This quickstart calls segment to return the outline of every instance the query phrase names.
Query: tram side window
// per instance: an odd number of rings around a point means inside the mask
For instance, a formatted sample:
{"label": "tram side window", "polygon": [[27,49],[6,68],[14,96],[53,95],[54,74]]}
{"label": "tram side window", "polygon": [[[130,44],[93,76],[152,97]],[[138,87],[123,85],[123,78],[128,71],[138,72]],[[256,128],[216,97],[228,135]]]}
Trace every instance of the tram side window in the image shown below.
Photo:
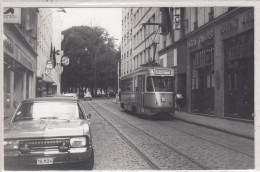
{"label": "tram side window", "polygon": [[122,91],[133,91],[133,78],[132,78],[122,81],[122,86],[121,84],[122,88]]}
{"label": "tram side window", "polygon": [[154,88],[154,86],[153,82],[152,77],[147,77],[147,91],[151,92],[155,91]]}
{"label": "tram side window", "polygon": [[136,91],[139,92],[143,92],[144,90],[144,75],[139,75],[137,78],[137,86]]}

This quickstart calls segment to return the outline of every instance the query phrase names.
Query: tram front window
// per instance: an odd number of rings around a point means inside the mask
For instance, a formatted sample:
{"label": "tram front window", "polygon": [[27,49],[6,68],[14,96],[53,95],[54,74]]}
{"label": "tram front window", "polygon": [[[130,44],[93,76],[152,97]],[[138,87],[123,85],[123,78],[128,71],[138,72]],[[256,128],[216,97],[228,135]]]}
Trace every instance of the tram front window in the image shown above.
{"label": "tram front window", "polygon": [[149,77],[147,77],[147,91],[152,92],[173,92],[174,90],[174,78],[172,77],[153,76]]}

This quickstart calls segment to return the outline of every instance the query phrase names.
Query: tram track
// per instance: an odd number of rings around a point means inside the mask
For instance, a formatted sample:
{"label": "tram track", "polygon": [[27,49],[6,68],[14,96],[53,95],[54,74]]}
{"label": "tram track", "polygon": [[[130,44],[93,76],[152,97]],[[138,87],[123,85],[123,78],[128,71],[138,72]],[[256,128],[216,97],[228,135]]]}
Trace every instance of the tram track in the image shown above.
{"label": "tram track", "polygon": [[[124,141],[132,148],[133,148],[133,150],[141,156],[145,162],[147,162],[148,165],[154,170],[160,170],[160,168],[149,158],[141,151],[139,150],[137,146],[135,146],[133,142],[132,142],[124,136],[125,135],[121,132],[108,120],[98,111],[89,103],[88,105],[91,106],[92,109],[103,119],[111,126]],[[101,107],[100,105],[99,107]]]}
{"label": "tram track", "polygon": [[[100,108],[118,118],[132,127],[150,137],[169,149],[180,155],[186,159],[197,165],[199,167],[204,170],[209,170],[209,168],[182,152],[176,149],[170,145],[157,138],[143,130],[135,126],[117,115],[109,110],[93,102],[93,104],[94,104]],[[99,112],[91,105],[89,104],[95,111],[100,116],[110,125],[115,129],[120,136],[121,137],[132,147],[132,145],[135,151],[137,150],[138,151],[137,153],[143,157],[147,162],[149,165],[152,164],[151,167],[154,169],[161,169],[157,166],[144,154],[128,139],[126,138],[122,132],[121,132],[109,121]]]}
{"label": "tram track", "polygon": [[[214,142],[208,139],[206,139],[197,135],[189,133],[190,132],[186,132],[177,128],[178,127],[173,127],[173,125],[168,125],[159,121],[158,122],[159,124],[175,130],[186,134],[190,136],[195,137],[202,140],[206,141],[219,146],[233,151],[239,153],[240,153],[249,157],[253,159],[254,159],[254,155],[251,155],[243,152],[221,144]],[[252,140],[244,137],[238,136],[240,135],[235,135],[231,133],[231,134],[226,132],[220,131],[213,128],[204,127],[204,126],[199,126],[201,127],[207,128],[213,130],[221,132],[228,134],[233,135],[237,137],[243,138],[248,140]],[[173,118],[180,121],[181,121],[185,123],[188,123],[188,122],[181,120],[177,119],[179,118]],[[193,124],[193,125],[198,126],[200,125],[198,125],[191,123],[190,123],[188,124]],[[169,123],[173,123],[172,121],[168,121]]]}

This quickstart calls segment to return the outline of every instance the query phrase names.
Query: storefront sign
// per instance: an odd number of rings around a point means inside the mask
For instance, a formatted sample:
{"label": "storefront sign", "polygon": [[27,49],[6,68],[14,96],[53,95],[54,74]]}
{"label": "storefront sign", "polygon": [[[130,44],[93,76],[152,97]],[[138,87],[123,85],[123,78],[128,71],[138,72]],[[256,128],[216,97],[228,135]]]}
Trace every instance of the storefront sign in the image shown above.
{"label": "storefront sign", "polygon": [[242,23],[244,26],[245,27],[253,27],[254,21],[254,15],[253,11],[251,11],[249,12],[244,15],[243,15],[242,19]]}
{"label": "storefront sign", "polygon": [[234,19],[236,20],[233,20],[223,24],[224,25],[221,25],[220,29],[220,33],[223,34],[229,32],[233,32],[237,30],[238,28],[238,19]]}
{"label": "storefront sign", "polygon": [[4,8],[4,23],[20,24],[21,24],[21,8]]}
{"label": "storefront sign", "polygon": [[201,35],[198,37],[189,41],[188,42],[188,47],[191,48],[195,46],[197,46],[204,42],[213,38],[214,36],[214,30],[211,30],[205,33],[206,34]]}
{"label": "storefront sign", "polygon": [[173,29],[176,30],[180,30],[181,28],[181,24],[180,20],[181,22],[180,12],[180,8],[174,8],[173,14],[174,12],[173,17]]}
{"label": "storefront sign", "polygon": [[23,65],[30,70],[34,72],[36,72],[36,60],[31,57],[27,54],[25,54],[22,50],[18,49],[17,61],[21,63]]}
{"label": "storefront sign", "polygon": [[10,55],[11,56],[13,56],[14,52],[14,49],[15,45],[5,36],[4,35],[5,40],[4,38],[4,52]]}

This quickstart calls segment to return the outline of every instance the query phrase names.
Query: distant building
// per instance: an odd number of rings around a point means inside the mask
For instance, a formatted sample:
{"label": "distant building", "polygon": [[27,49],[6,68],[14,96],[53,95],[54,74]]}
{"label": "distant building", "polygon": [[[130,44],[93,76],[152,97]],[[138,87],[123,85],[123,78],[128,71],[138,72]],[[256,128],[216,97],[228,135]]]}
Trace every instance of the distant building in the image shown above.
{"label": "distant building", "polygon": [[60,94],[61,92],[61,74],[63,70],[63,68],[61,64],[61,57],[63,56],[63,52],[61,49],[61,43],[63,39],[63,35],[61,33],[62,21],[59,15],[55,15],[54,13],[53,18],[53,35],[52,42],[56,52],[55,53],[55,59],[53,59],[53,63],[55,66],[53,70],[53,74],[52,79],[53,77],[54,82],[52,85],[52,92],[55,94]]}
{"label": "distant building", "polygon": [[36,53],[37,41],[37,28],[38,8],[4,8],[4,33],[3,37],[4,49],[4,105],[5,115],[11,114],[17,105],[23,100],[29,98],[35,97],[36,83],[37,51]]}
{"label": "distant building", "polygon": [[47,64],[48,61],[52,61],[51,56],[52,45],[53,27],[52,23],[53,23],[52,13],[52,9],[50,8],[39,8],[38,22],[37,29],[37,50],[38,54],[37,67],[37,97],[45,96],[48,94],[52,94],[52,83],[54,83],[54,81],[51,76],[52,74],[50,70],[50,72],[46,70]]}
{"label": "distant building", "polygon": [[[62,23],[60,18],[53,13],[55,13],[54,9],[48,8],[39,8],[38,23],[37,50],[38,54],[37,69],[37,97],[45,96],[52,94],[60,94],[60,73],[62,72],[62,68],[60,64],[60,59],[62,55],[61,46],[61,27]],[[49,68],[49,64],[52,66]],[[55,53],[55,58],[54,56]]]}

